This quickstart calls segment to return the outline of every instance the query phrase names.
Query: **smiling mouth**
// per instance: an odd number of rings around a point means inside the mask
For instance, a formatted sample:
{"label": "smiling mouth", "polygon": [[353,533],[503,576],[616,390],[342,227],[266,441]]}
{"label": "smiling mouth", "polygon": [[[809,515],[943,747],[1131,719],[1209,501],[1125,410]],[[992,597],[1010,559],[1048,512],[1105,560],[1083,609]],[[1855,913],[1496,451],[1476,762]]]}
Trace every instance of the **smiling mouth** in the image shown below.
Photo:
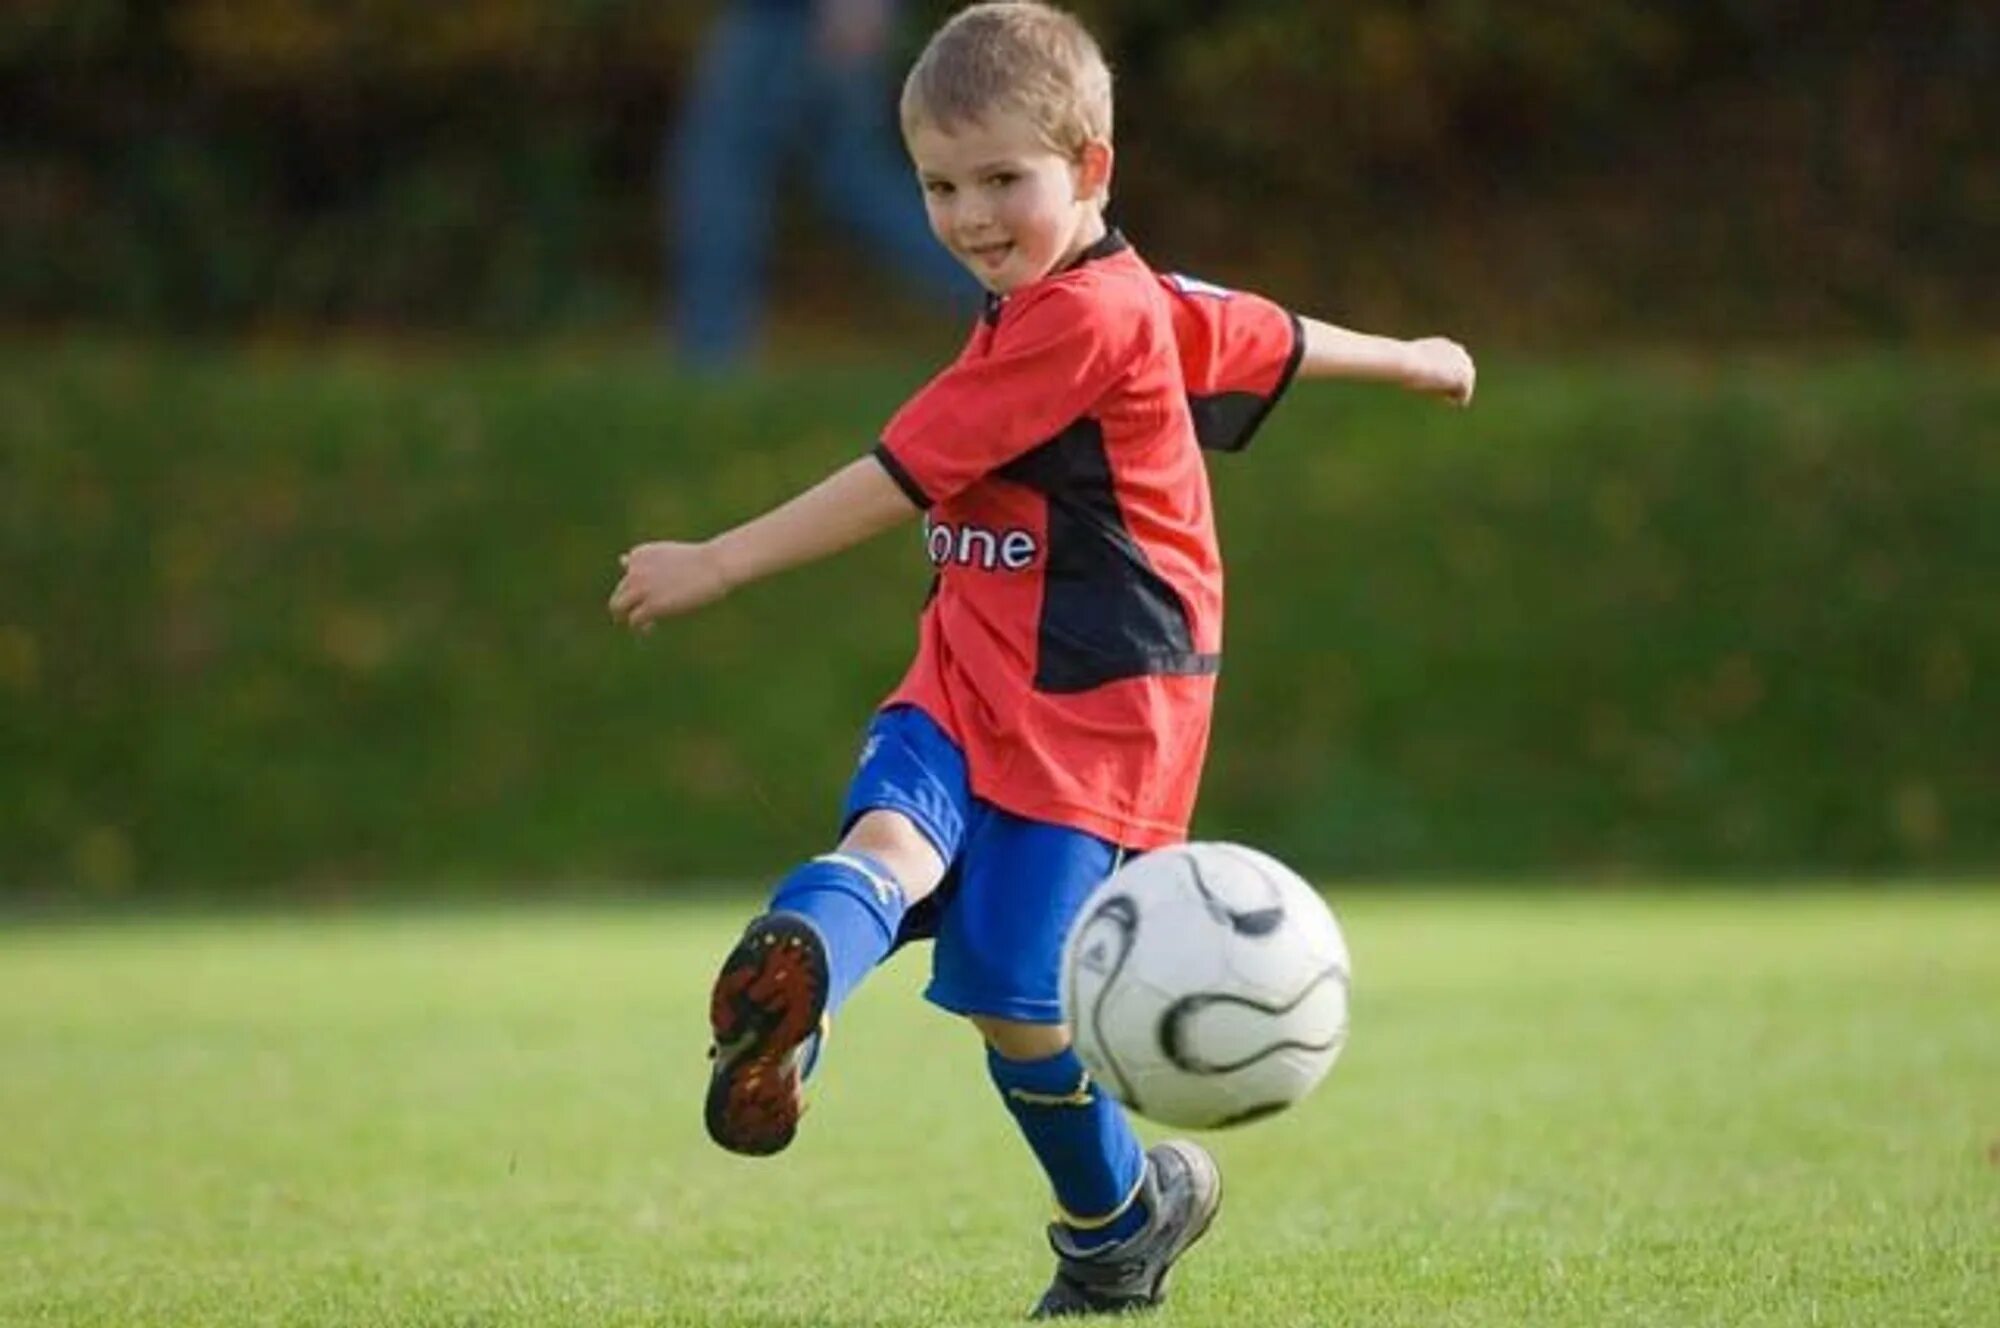
{"label": "smiling mouth", "polygon": [[972,247],[967,250],[968,254],[978,262],[991,266],[998,265],[1011,252],[1012,246],[1008,241],[999,243]]}

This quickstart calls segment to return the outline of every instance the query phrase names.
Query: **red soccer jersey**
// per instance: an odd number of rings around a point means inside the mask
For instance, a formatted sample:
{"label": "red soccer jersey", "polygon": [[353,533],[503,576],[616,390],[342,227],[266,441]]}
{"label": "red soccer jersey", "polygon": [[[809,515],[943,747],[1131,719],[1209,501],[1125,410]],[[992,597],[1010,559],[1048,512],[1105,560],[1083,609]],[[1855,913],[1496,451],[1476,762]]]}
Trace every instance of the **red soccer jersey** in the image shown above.
{"label": "red soccer jersey", "polygon": [[938,575],[921,619],[916,658],[888,703],[918,705],[964,749],[974,794],[1018,815],[1081,829],[1137,850],[1185,839],[1204,759],[1222,641],[1223,576],[1201,448],[1240,449],[1295,374],[1303,346],[1298,320],[1269,300],[1153,273],[1114,231],[1070,266],[991,304],[962,354],[893,416],[874,454],[925,513],[924,544]]}

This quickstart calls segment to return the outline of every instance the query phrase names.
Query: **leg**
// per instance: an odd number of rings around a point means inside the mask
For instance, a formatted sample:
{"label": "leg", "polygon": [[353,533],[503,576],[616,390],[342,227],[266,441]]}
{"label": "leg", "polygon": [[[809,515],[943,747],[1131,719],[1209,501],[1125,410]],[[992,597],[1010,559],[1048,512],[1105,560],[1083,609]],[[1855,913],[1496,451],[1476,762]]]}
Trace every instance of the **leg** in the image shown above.
{"label": "leg", "polygon": [[891,138],[893,100],[880,58],[871,57],[821,65],[812,92],[816,133],[812,157],[816,190],[828,212],[874,249],[898,274],[945,307],[968,315],[978,307],[980,292],[976,282],[934,237],[926,220],[920,190],[905,157]]}
{"label": "leg", "polygon": [[775,1153],[789,1144],[803,1110],[802,1083],[815,1067],[828,1019],[893,947],[908,906],[936,890],[958,848],[966,791],[962,755],[922,712],[900,707],[879,714],[871,725],[843,816],[846,827],[838,849],[802,864],[778,884],[766,913],[753,920],[722,966],[711,997],[714,1066],[704,1115],[711,1137],[730,1151],[753,1154]]}
{"label": "leg", "polygon": [[878,809],[861,814],[841,841],[840,852],[866,855],[885,866],[900,884],[906,904],[913,905],[934,892],[945,874],[946,864],[938,848],[908,815],[895,811]]}
{"label": "leg", "polygon": [[975,1016],[971,1019],[986,1042],[989,1075],[1050,1183],[1057,1207],[1057,1230],[1078,1253],[1111,1246],[1142,1230],[1149,1214],[1141,1194],[1146,1168],[1144,1153],[1122,1107],[1094,1082],[1072,1049],[1065,1027]]}
{"label": "leg", "polygon": [[[1119,1312],[1161,1304],[1173,1264],[1206,1230],[1220,1207],[1220,1174],[1207,1151],[1188,1141],[1168,1141],[1146,1151],[1137,1162],[1138,1177],[1121,1202],[1100,1217],[1085,1218],[1072,1209],[1062,1186],[1076,1186],[1105,1173],[1106,1162],[1138,1153],[1123,1111],[1095,1086],[1074,1053],[1064,1028],[977,1017],[972,1020],[988,1043],[990,1068],[1011,1111],[1057,1189],[1060,1216],[1047,1233],[1058,1260],[1056,1276],[1033,1312],[1039,1318]],[[1096,1186],[1096,1203],[1106,1203],[1122,1182],[1123,1168],[1110,1169],[1121,1181]]]}
{"label": "leg", "polygon": [[941,852],[907,813],[877,807],[858,816],[835,851],[804,862],[782,881],[771,898],[767,918],[796,918],[806,921],[817,935],[827,977],[824,1010],[830,1017],[891,950],[906,910],[936,889],[947,869]]}
{"label": "leg", "polygon": [[1035,1311],[1038,1317],[1120,1310],[1159,1304],[1173,1263],[1204,1233],[1220,1204],[1220,1177],[1207,1153],[1191,1143],[1170,1142],[1144,1152],[1122,1107],[1093,1081],[1071,1046],[1060,1008],[1059,959],[1070,928],[1088,894],[1115,868],[1117,848],[1086,834],[979,806],[962,851],[960,884],[940,927],[930,999],[971,1019],[986,1041],[990,1076],[1053,1189],[1059,1216],[1047,1232],[1058,1259],[1057,1274]]}
{"label": "leg", "polygon": [[1059,1024],[1028,1023],[974,1015],[971,1020],[989,1047],[1001,1056],[1014,1061],[1040,1060],[1060,1055],[1071,1047],[1071,1040],[1066,1026]]}
{"label": "leg", "polygon": [[676,330],[681,353],[693,367],[709,371],[732,367],[749,350],[764,299],[765,261],[776,191],[776,173],[805,108],[799,91],[811,49],[810,15],[735,4],[716,21],[698,63],[676,137],[670,146],[675,246],[671,257],[679,300]]}
{"label": "leg", "polygon": [[1069,926],[1087,895],[1113,870],[1117,847],[1087,834],[981,806],[966,838],[960,886],[940,926],[930,999],[971,1019],[988,1044],[988,1067],[996,1088],[1050,1182],[1061,1223],[1081,1241],[1099,1243],[1132,1234],[1145,1218],[1134,1206],[1145,1169],[1142,1149],[1120,1105],[1093,1083],[1072,1049],[1060,1006],[1058,965]]}

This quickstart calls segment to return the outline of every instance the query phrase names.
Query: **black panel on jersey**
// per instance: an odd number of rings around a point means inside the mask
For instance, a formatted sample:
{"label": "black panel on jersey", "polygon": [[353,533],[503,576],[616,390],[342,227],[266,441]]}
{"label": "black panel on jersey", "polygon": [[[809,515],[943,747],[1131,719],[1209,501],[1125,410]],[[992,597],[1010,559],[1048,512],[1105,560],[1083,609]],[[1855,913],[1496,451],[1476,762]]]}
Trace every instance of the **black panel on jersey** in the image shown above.
{"label": "black panel on jersey", "polygon": [[1267,399],[1250,392],[1228,392],[1207,396],[1189,396],[1188,401],[1198,443],[1204,450],[1230,452],[1243,450],[1266,411]]}
{"label": "black panel on jersey", "polygon": [[1153,569],[1126,526],[1116,496],[1100,423],[1086,418],[992,473],[1041,492],[1047,499],[1047,555],[1034,684],[1039,691],[1077,693],[1123,678],[1151,675],[1207,675],[1219,671],[1220,655],[1195,652],[1188,609],[1176,590]]}
{"label": "black panel on jersey", "polygon": [[1227,392],[1204,396],[1189,395],[1188,400],[1199,446],[1205,450],[1232,452],[1245,449],[1264,420],[1289,388],[1301,364],[1305,348],[1305,335],[1302,321],[1292,313],[1293,347],[1276,385],[1268,398],[1249,392]]}

